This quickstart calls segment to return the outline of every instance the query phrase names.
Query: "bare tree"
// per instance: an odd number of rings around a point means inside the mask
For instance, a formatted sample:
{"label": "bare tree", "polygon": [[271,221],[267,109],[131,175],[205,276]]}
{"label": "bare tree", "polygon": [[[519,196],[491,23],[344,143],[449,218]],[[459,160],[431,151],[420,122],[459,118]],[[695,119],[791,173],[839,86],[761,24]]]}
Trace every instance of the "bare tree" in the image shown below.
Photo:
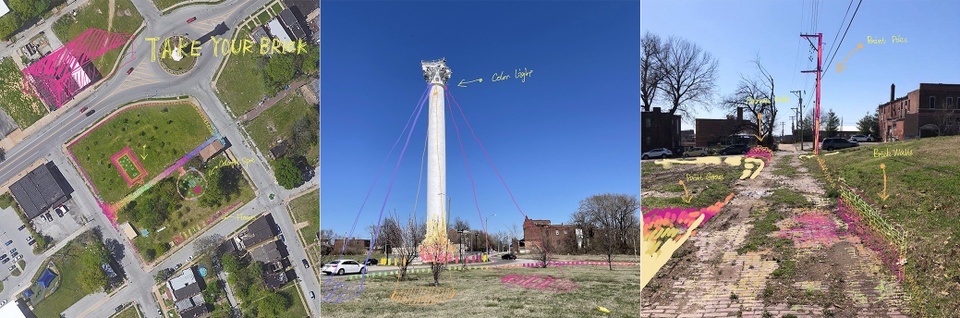
{"label": "bare tree", "polygon": [[650,111],[651,106],[656,99],[656,95],[665,76],[664,70],[660,61],[664,59],[664,55],[669,47],[662,40],[659,36],[648,31],[641,39],[641,94],[642,106],[644,111]]}
{"label": "bare tree", "polygon": [[713,95],[717,73],[718,61],[710,54],[702,50],[698,45],[678,37],[671,37],[661,58],[657,61],[663,68],[664,74],[662,85],[660,85],[661,91],[665,94],[664,98],[671,106],[669,113],[674,114],[679,111],[682,115],[689,115],[689,107],[695,104],[705,105],[710,101]]}
{"label": "bare tree", "polygon": [[591,230],[596,241],[593,245],[599,251],[607,256],[608,265],[611,271],[613,255],[627,249],[629,245],[628,241],[635,224],[639,224],[637,213],[639,206],[639,200],[634,196],[623,194],[602,194],[592,196],[581,201],[579,209],[573,216],[575,223],[586,230]]}
{"label": "bare tree", "polygon": [[454,227],[453,225],[454,230],[461,231],[466,231],[470,230],[470,227],[468,222],[462,219],[458,216],[455,218]]}
{"label": "bare tree", "polygon": [[758,59],[753,61],[759,72],[759,76],[755,78],[740,75],[741,79],[736,90],[722,102],[723,107],[734,114],[738,108],[743,108],[745,115],[749,115],[750,125],[743,127],[764,138],[758,143],[769,148],[773,147],[774,141],[772,136],[775,126],[777,112],[774,80],[761,64]]}
{"label": "bare tree", "polygon": [[[426,233],[426,226],[425,221],[418,220],[415,213],[411,213],[406,225],[402,227],[397,227],[399,231],[399,241],[397,245],[397,249],[399,257],[397,264],[399,268],[400,280],[406,280],[408,268],[419,253],[418,246],[424,240]],[[393,219],[399,219],[395,214]]]}
{"label": "bare tree", "polygon": [[218,255],[214,255],[219,245],[224,239],[222,235],[218,234],[212,234],[199,238],[194,245],[195,255],[193,255],[197,258],[201,258],[204,256],[220,256]]}
{"label": "bare tree", "polygon": [[392,247],[396,247],[400,246],[402,239],[402,235],[400,225],[398,221],[399,219],[395,211],[380,222],[378,230],[377,224],[371,224],[368,228],[374,241],[372,244],[377,248],[384,247],[389,244]]}

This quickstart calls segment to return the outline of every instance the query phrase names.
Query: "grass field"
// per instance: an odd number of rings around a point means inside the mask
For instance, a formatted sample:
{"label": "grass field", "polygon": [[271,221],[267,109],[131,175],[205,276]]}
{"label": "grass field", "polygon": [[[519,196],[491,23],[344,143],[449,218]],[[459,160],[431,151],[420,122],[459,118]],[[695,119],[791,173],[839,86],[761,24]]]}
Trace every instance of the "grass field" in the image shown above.
{"label": "grass field", "polygon": [[128,145],[138,157],[148,174],[147,179],[154,177],[198,146],[213,134],[195,107],[186,103],[152,106],[145,106],[125,110],[100,126],[70,148],[80,165],[90,177],[103,198],[108,202],[116,202],[137,188],[130,188],[110,160],[111,156]]}
{"label": "grass field", "polygon": [[24,94],[21,90],[24,79],[22,73],[18,68],[13,60],[8,57],[0,60],[0,106],[14,121],[21,129],[25,129],[37,121],[48,113],[46,106],[37,98],[29,94]]}
{"label": "grass field", "polygon": [[[638,317],[640,312],[640,272],[638,268],[616,267],[611,272],[600,266],[566,266],[563,271],[580,287],[569,292],[560,293],[515,287],[510,289],[501,283],[501,278],[511,274],[528,275],[551,275],[555,277],[563,277],[557,269],[549,267],[545,269],[534,268],[491,270],[458,271],[441,274],[441,286],[455,289],[455,296],[444,303],[426,306],[410,306],[398,303],[390,298],[398,284],[395,277],[367,277],[363,292],[355,298],[341,303],[323,303],[324,314],[333,317],[391,317],[395,318],[410,317],[460,317],[467,313],[471,316],[551,318],[564,317]],[[427,286],[433,282],[431,273],[411,273],[413,280],[399,283],[399,289]],[[597,306],[602,306],[612,312],[608,315],[597,310]],[[348,284],[360,282],[353,279]],[[321,281],[328,280],[324,276]]]}
{"label": "grass field", "polygon": [[[261,56],[257,54],[240,54],[231,55],[226,63],[222,72],[217,80],[217,93],[224,105],[230,109],[233,115],[239,116],[254,108],[260,101],[270,94],[263,80],[263,72],[257,68],[257,60]],[[245,28],[240,30],[237,39],[248,39],[249,30]]]}
{"label": "grass field", "polygon": [[295,228],[299,223],[308,222],[307,226],[299,229],[298,231],[305,242],[304,242],[309,261],[312,265],[315,272],[319,272],[321,252],[320,245],[318,244],[316,235],[319,231],[319,189],[307,193],[289,202],[288,207],[292,217],[295,221]]}
{"label": "grass field", "polygon": [[[268,155],[270,147],[274,144],[270,143],[279,139],[287,140],[290,136],[290,128],[297,119],[306,116],[313,120],[319,120],[319,115],[315,107],[307,103],[303,97],[297,94],[290,94],[246,124],[246,128],[257,147],[264,156]],[[306,156],[310,165],[316,165],[319,156],[319,145],[313,145],[308,151]]]}
{"label": "grass field", "polygon": [[120,312],[113,315],[111,318],[137,318],[141,317],[140,313],[139,312],[139,308],[135,305],[133,306],[129,306],[124,309]]}
{"label": "grass field", "polygon": [[[734,191],[732,187],[742,174],[743,168],[725,164],[696,166],[689,165],[675,165],[669,169],[665,169],[660,165],[656,165],[652,162],[644,162],[640,165],[642,170],[641,187],[645,193],[652,192],[658,194],[641,198],[643,208],[653,208],[677,207],[686,208],[701,208],[712,205],[717,202],[722,200]],[[687,193],[693,196],[689,203],[685,202],[682,198]],[[703,177],[703,180],[688,180],[687,175]],[[723,178],[710,180],[706,175],[719,175]],[[687,192],[684,191],[684,187],[678,183],[683,179]]]}
{"label": "grass field", "polygon": [[[956,257],[960,247],[960,171],[960,137],[939,137],[859,147],[832,155],[822,157],[832,176],[845,178],[847,184],[858,189],[878,205],[883,206],[881,213],[891,221],[904,227],[907,232],[907,262],[905,272],[904,288],[911,296],[910,309],[913,316],[945,317],[954,315],[960,304],[960,264],[960,258]],[[815,157],[801,161],[822,184],[827,184]],[[887,149],[912,149],[912,156],[874,157],[874,150],[883,151]],[[882,202],[878,194],[883,192],[885,186],[890,197]],[[885,180],[879,164],[884,164],[886,168]]]}
{"label": "grass field", "polygon": [[[54,23],[53,30],[56,36],[65,44],[91,28],[108,30],[109,0],[91,0],[87,4],[78,9],[75,17],[71,15],[64,15]],[[115,0],[115,4],[112,28],[108,31],[116,33],[127,33],[132,35],[142,23],[143,19],[130,0]],[[108,52],[95,60],[94,64],[99,71],[104,74],[111,71],[117,61],[121,49],[119,47]]]}
{"label": "grass field", "polygon": [[88,232],[72,241],[52,256],[51,259],[59,270],[58,276],[61,280],[58,289],[34,306],[33,312],[38,317],[58,317],[60,313],[88,294],[83,290],[80,283],[80,271],[62,269],[79,268],[79,257],[84,250],[83,240],[92,238],[92,232]]}
{"label": "grass field", "polygon": [[[191,0],[153,0],[154,4],[162,11],[173,6],[186,2]],[[207,0],[200,3],[216,3],[221,2],[224,0]]]}
{"label": "grass field", "polygon": [[286,298],[291,299],[291,306],[284,312],[279,313],[278,317],[308,317],[306,310],[304,306],[303,299],[300,294],[297,290],[298,288],[297,284],[291,284],[289,283],[278,292]]}

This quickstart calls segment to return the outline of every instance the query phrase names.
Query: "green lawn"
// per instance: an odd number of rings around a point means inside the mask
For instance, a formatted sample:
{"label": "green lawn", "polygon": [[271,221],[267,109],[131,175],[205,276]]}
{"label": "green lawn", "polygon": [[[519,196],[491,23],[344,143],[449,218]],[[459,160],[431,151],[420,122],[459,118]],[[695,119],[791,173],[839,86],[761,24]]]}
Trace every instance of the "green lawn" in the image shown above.
{"label": "green lawn", "polygon": [[[64,15],[54,23],[53,30],[57,37],[65,44],[91,28],[97,28],[103,30],[108,30],[109,0],[91,0],[78,10],[76,16]],[[144,20],[130,0],[115,0],[115,10],[111,32],[133,34]],[[108,52],[94,61],[94,65],[102,73],[110,72],[117,61],[121,49],[119,47]]]}
{"label": "green lawn", "polygon": [[24,94],[21,90],[23,84],[24,78],[21,72],[16,65],[13,60],[8,57],[0,60],[0,106],[14,121],[21,129],[25,129],[37,121],[48,113],[46,106],[37,98],[29,94]]}
{"label": "green lawn", "polygon": [[320,246],[317,242],[316,232],[319,233],[319,188],[301,196],[291,201],[288,206],[291,214],[296,223],[309,222],[309,225],[298,230],[304,242],[309,261],[312,263],[314,269],[318,268],[320,264],[321,251]]}
{"label": "green lawn", "polygon": [[[258,103],[270,93],[264,82],[262,72],[257,65],[257,60],[261,58],[259,54],[239,54],[229,56],[229,60],[225,62],[224,68],[217,81],[218,95],[225,106],[229,108],[234,116],[239,116],[254,108]],[[248,39],[249,29],[240,29],[237,39]]]}
{"label": "green lawn", "polygon": [[[317,109],[312,105],[308,104],[304,98],[297,94],[290,94],[273,106],[262,113],[254,119],[246,124],[246,128],[257,147],[265,157],[269,154],[269,149],[274,144],[271,142],[281,139],[287,140],[290,136],[289,131],[294,121],[301,117],[306,116],[314,120],[319,120],[319,115]],[[314,165],[318,162],[319,146],[315,145],[310,148],[306,155],[310,164]]]}
{"label": "green lawn", "polygon": [[120,312],[113,315],[111,318],[137,318],[141,317],[140,313],[139,312],[139,308],[135,305],[133,306],[129,306],[124,309]]}
{"label": "green lawn", "polygon": [[88,294],[82,288],[80,282],[80,271],[63,269],[79,268],[79,257],[84,250],[84,245],[81,241],[89,238],[88,234],[93,232],[89,232],[72,241],[51,257],[59,272],[57,273],[60,280],[58,289],[34,306],[33,312],[38,317],[58,317],[59,314]]}
{"label": "green lawn", "polygon": [[262,24],[268,22],[271,18],[271,16],[268,11],[264,11],[255,18]]}
{"label": "green lawn", "polygon": [[277,317],[308,317],[306,308],[305,308],[303,303],[302,298],[298,290],[297,284],[294,283],[292,284],[289,283],[279,291],[280,294],[287,298],[291,300],[291,306],[285,312],[281,312]]}
{"label": "green lawn", "polygon": [[103,198],[108,202],[117,202],[137,187],[130,188],[109,158],[128,145],[140,160],[148,174],[147,180],[151,179],[208,139],[212,134],[203,117],[191,103],[180,103],[128,108],[100,126],[70,148],[80,165],[90,177]]}
{"label": "green lawn", "polygon": [[278,3],[275,3],[273,7],[272,6],[273,11],[277,13],[278,15],[283,9],[283,7],[280,2],[276,2]]}
{"label": "green lawn", "polygon": [[[884,206],[881,213],[895,224],[902,225],[907,232],[907,249],[904,288],[911,296],[909,304],[912,316],[926,316],[937,317],[954,315],[956,308],[960,308],[960,285],[960,258],[944,256],[956,254],[960,246],[960,169],[960,137],[939,137],[858,147],[832,155],[822,157],[832,177],[843,177],[847,184],[858,189],[878,206]],[[816,158],[808,158],[801,161],[827,190],[830,186],[825,180]],[[884,151],[888,149],[912,149],[912,156],[874,157],[874,149]],[[879,164],[885,164],[887,200],[881,201],[878,194],[884,191],[884,173]]]}
{"label": "green lawn", "polygon": [[[664,169],[662,165],[656,165],[652,162],[643,162],[641,166],[643,177],[641,181],[641,188],[645,191],[653,190],[665,194],[665,196],[657,196],[643,197],[642,206],[646,208],[661,208],[670,207],[693,208],[703,208],[724,200],[728,196],[734,192],[733,187],[734,183],[738,181],[743,171],[743,167],[735,167],[722,163],[718,165],[706,165],[700,166],[681,164],[674,165],[669,169]],[[721,176],[723,178],[711,180],[705,177],[709,175]],[[685,195],[692,195],[690,202],[686,202],[681,198]],[[702,177],[702,180],[694,180],[688,179],[688,175]],[[679,180],[684,180],[686,188],[679,184]]]}

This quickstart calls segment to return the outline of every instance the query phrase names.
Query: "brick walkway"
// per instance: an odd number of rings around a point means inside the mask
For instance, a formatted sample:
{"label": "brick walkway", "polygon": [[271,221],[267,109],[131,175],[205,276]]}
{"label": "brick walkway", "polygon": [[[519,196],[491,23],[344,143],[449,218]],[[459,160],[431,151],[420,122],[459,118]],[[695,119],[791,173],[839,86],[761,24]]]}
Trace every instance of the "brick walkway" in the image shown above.
{"label": "brick walkway", "polygon": [[266,100],[260,105],[252,109],[235,120],[239,123],[244,123],[254,119],[255,118],[264,111],[268,109],[291,93],[295,93],[299,88],[307,83],[306,79],[294,82],[289,85],[289,89],[285,89],[275,96]]}
{"label": "brick walkway", "polygon": [[[775,189],[778,183],[803,194],[809,199],[823,196],[822,188],[809,186],[815,184],[807,171],[794,159],[791,164],[799,169],[796,177],[772,176],[773,169],[764,171],[754,180],[743,180],[736,185],[738,195],[711,222],[724,223],[724,226],[702,229],[686,243],[696,246],[692,262],[678,262],[675,266],[691,266],[688,277],[676,277],[671,286],[663,291],[670,293],[648,304],[645,298],[642,317],[780,317],[791,314],[801,317],[822,317],[828,314],[818,305],[790,305],[783,303],[764,304],[763,295],[771,273],[778,268],[778,262],[771,259],[769,251],[747,252],[739,256],[735,250],[741,246],[752,227],[750,213],[766,204],[759,198],[767,195],[765,191]],[[829,262],[820,265],[840,271],[843,281],[843,296],[853,302],[855,308],[831,308],[834,317],[908,317],[899,311],[905,299],[900,286],[892,276],[884,273],[874,252],[866,248],[857,237],[836,230],[844,227],[834,214],[827,209],[825,200],[810,200],[821,207],[810,209],[797,209],[776,225],[781,229],[770,235],[792,238],[795,244],[798,271],[803,271],[801,260],[812,262],[824,262],[810,255],[824,255],[828,248],[834,257],[840,255],[839,265]],[[797,281],[792,287],[807,292],[826,292],[830,280]],[[778,153],[778,157],[791,154]],[[667,272],[667,265],[660,272]]]}

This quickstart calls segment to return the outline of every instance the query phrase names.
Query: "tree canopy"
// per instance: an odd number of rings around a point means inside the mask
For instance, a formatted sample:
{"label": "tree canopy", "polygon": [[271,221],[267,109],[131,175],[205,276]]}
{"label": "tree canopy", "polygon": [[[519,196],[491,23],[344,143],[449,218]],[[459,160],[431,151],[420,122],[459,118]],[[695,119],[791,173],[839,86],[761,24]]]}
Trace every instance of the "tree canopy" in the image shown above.
{"label": "tree canopy", "polygon": [[101,266],[109,260],[107,250],[103,243],[98,240],[90,244],[87,244],[79,257],[78,266],[80,283],[83,290],[89,293],[96,292],[106,287],[109,281]]}
{"label": "tree canopy", "polygon": [[281,157],[273,162],[275,177],[279,185],[289,190],[295,188],[304,183],[303,177],[298,168],[294,165],[293,160],[288,157]]}

